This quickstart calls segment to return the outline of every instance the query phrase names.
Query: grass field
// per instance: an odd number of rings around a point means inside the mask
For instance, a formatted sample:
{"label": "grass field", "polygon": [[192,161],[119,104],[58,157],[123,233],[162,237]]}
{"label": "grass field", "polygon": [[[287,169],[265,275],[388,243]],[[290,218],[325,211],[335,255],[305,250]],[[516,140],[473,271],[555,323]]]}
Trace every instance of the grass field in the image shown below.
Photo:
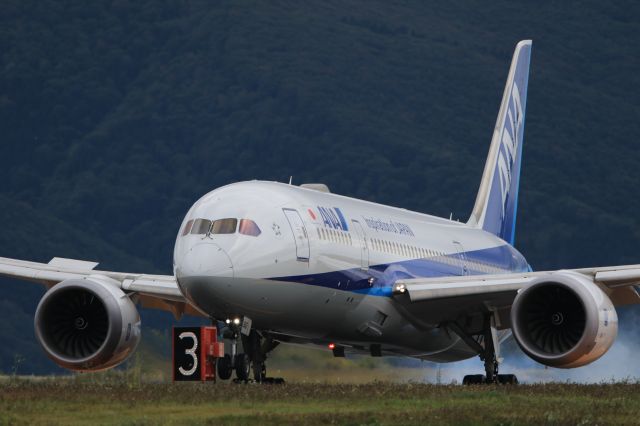
{"label": "grass field", "polygon": [[126,381],[93,383],[71,378],[48,378],[44,379],[5,379],[0,382],[0,424],[240,424],[343,424],[354,425],[401,424],[405,425],[420,424],[638,424],[640,415],[640,384],[634,383],[588,385],[562,384],[463,387],[454,385],[403,384],[382,382],[366,384],[320,384],[298,383],[279,385],[191,383],[173,384],[159,383],[137,384]]}

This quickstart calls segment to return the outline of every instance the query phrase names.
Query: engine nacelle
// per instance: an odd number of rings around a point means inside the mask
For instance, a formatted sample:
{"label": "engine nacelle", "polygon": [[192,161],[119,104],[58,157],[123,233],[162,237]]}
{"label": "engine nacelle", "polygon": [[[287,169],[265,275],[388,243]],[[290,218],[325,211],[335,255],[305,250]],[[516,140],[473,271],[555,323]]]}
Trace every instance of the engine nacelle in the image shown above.
{"label": "engine nacelle", "polygon": [[42,298],[37,308],[35,316],[35,332],[38,340],[49,357],[57,364],[65,368],[78,371],[95,371],[111,368],[125,360],[135,349],[140,340],[140,316],[134,304],[126,294],[118,287],[109,283],[106,277],[104,281],[99,278],[66,280],[50,289]]}
{"label": "engine nacelle", "polygon": [[617,335],[618,323],[617,314],[611,300],[600,288],[584,275],[568,271],[561,271],[537,279],[518,293],[512,306],[511,317],[513,334],[521,349],[532,358],[542,364],[559,368],[574,368],[588,364],[598,359],[611,347]]}

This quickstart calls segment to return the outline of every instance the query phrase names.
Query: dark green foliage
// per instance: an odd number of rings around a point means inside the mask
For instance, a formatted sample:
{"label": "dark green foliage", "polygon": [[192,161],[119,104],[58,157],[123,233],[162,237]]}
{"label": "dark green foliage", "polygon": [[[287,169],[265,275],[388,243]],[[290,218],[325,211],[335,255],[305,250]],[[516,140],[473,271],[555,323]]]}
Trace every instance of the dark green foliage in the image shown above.
{"label": "dark green foliage", "polygon": [[[513,48],[519,39],[534,39],[516,244],[536,269],[638,262],[640,198],[636,196],[639,179],[637,141],[640,131],[638,24],[640,8],[635,2],[531,2],[527,4],[504,1],[404,2],[376,1],[326,2],[178,1],[95,2],[5,0],[0,7],[0,220],[7,228],[0,232],[0,256],[42,260],[61,255],[98,260],[104,268],[170,273],[172,245],[183,214],[198,197],[217,186],[244,179],[286,180],[293,174],[295,183],[323,181],[338,193],[466,220],[477,190]],[[26,284],[0,287],[6,306],[2,320],[32,315],[38,291]],[[2,348],[0,369],[8,372],[12,349]]]}

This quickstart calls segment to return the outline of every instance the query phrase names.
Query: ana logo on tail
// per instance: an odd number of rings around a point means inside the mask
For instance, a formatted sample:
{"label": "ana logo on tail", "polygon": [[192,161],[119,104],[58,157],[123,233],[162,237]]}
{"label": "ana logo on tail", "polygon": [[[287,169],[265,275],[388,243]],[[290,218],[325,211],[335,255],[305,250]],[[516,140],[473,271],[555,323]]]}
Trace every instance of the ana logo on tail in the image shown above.
{"label": "ana logo on tail", "polygon": [[502,213],[501,218],[504,219],[506,203],[512,178],[512,169],[516,156],[519,143],[519,131],[523,122],[522,105],[517,84],[515,81],[512,88],[507,115],[501,141],[501,146],[498,155],[498,170],[500,182],[500,187],[502,203]]}
{"label": "ana logo on tail", "polygon": [[514,242],[515,228],[517,211],[518,191],[526,105],[531,45],[531,40],[523,40],[516,46],[495,127],[485,168],[473,211],[467,223],[492,233],[513,245]]}

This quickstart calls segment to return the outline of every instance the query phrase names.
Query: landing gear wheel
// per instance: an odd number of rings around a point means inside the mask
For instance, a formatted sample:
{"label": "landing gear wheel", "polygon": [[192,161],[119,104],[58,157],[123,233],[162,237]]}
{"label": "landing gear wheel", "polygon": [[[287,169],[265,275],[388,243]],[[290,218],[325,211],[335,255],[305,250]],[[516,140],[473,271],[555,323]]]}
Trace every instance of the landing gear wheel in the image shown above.
{"label": "landing gear wheel", "polygon": [[246,381],[249,379],[250,369],[250,360],[248,355],[244,353],[240,353],[235,356],[235,370],[237,379],[241,381]]}
{"label": "landing gear wheel", "polygon": [[222,380],[226,380],[230,379],[232,374],[233,368],[231,356],[229,354],[225,354],[222,358],[218,359],[217,364],[218,377]]}
{"label": "landing gear wheel", "polygon": [[498,382],[499,384],[514,385],[518,384],[518,380],[515,374],[500,374],[497,376]]}
{"label": "landing gear wheel", "polygon": [[254,380],[259,383],[263,382],[266,378],[266,367],[263,361],[262,363],[260,363],[254,364],[253,369]]}
{"label": "landing gear wheel", "polygon": [[464,376],[463,381],[463,385],[473,385],[484,384],[486,379],[484,375],[480,374],[475,374],[477,375],[468,375]]}

